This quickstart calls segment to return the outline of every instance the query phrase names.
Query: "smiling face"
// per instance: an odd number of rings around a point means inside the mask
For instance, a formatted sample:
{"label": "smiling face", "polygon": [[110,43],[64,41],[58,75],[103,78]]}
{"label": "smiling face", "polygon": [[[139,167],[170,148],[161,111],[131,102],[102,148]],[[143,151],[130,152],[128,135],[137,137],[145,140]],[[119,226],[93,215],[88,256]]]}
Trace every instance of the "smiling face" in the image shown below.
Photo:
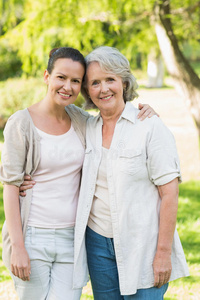
{"label": "smiling face", "polygon": [[112,113],[116,113],[123,110],[125,104],[123,97],[123,85],[121,77],[118,76],[112,73],[109,73],[102,70],[98,62],[93,62],[88,65],[86,76],[86,84],[88,93],[91,99],[96,106],[100,109],[101,113],[105,113],[109,112]]}
{"label": "smiling face", "polygon": [[55,61],[54,67],[50,75],[46,69],[44,76],[44,80],[48,87],[47,97],[57,104],[65,106],[71,104],[76,100],[81,88],[82,81],[85,71],[83,66],[81,63],[68,58],[60,58]]}

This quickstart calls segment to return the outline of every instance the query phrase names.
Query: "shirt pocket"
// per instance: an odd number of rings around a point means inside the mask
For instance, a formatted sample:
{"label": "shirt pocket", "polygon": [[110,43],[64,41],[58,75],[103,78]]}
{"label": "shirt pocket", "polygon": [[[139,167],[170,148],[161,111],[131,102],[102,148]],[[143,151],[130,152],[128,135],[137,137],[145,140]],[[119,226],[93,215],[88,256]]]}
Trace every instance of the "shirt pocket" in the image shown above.
{"label": "shirt pocket", "polygon": [[119,156],[120,167],[120,171],[127,174],[133,175],[140,171],[142,167],[142,150],[140,149],[126,149],[128,150],[123,150],[123,151]]}

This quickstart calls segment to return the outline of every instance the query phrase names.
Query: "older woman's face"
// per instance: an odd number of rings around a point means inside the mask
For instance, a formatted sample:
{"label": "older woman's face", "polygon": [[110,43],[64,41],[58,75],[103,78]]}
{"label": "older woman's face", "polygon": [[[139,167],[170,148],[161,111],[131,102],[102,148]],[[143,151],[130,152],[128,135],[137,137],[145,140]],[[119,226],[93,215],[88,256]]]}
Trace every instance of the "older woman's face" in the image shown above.
{"label": "older woman's face", "polygon": [[93,62],[87,67],[86,80],[88,93],[91,99],[95,105],[99,108],[101,112],[105,110],[111,110],[115,113],[119,110],[123,109],[124,105],[125,105],[123,97],[123,85],[121,77],[118,76],[112,73],[108,73],[102,70],[98,62]]}

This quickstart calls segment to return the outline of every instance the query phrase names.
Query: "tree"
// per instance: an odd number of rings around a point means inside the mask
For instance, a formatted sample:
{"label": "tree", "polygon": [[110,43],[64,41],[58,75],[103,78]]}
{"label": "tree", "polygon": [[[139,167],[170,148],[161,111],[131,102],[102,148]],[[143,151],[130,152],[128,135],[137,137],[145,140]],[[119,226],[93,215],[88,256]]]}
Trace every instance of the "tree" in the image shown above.
{"label": "tree", "polygon": [[[174,33],[172,25],[170,7],[170,0],[161,0],[155,4],[155,8],[154,10],[156,19],[155,25],[156,33],[161,51],[167,68],[169,73],[173,78],[178,89],[186,100],[197,127],[200,136],[200,80],[198,76],[194,71],[180,49],[177,39],[176,35]],[[193,6],[193,10],[200,10],[200,0],[197,4]]]}
{"label": "tree", "polygon": [[[182,0],[174,0],[170,4],[170,0],[142,0],[137,2],[130,0],[103,0],[99,1],[87,0],[6,0],[2,0],[0,11],[1,16],[8,16],[1,25],[2,37],[0,41],[0,52],[0,59],[10,48],[10,56],[18,57],[22,65],[23,74],[30,75],[35,75],[46,67],[46,63],[50,49],[54,47],[69,45],[78,49],[86,54],[94,48],[102,44],[117,47],[129,60],[134,69],[139,56],[141,63],[146,66],[148,54],[152,51],[158,53],[159,47],[163,55],[168,71],[174,79],[190,105],[190,109],[200,134],[200,123],[199,78],[184,55],[185,43],[199,46],[200,36],[200,1],[194,0],[184,0],[184,6]],[[16,14],[18,6],[22,9],[20,17]],[[7,67],[12,64],[7,63]],[[5,74],[10,74],[6,70]]]}

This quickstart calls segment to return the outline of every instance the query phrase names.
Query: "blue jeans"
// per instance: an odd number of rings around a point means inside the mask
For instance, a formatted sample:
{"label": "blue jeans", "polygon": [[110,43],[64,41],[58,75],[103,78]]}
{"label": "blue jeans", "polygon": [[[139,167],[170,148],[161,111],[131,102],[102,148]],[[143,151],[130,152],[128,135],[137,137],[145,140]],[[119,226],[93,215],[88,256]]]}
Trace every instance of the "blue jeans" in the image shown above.
{"label": "blue jeans", "polygon": [[114,248],[113,239],[104,237],[98,234],[88,227],[87,226],[86,235],[86,244],[88,265],[93,292],[94,298],[96,300],[148,300],[162,300],[165,293],[168,287],[168,284],[163,285],[161,288],[154,287],[145,289],[139,289],[136,294],[132,295],[124,296],[120,294],[118,273],[116,261]]}

